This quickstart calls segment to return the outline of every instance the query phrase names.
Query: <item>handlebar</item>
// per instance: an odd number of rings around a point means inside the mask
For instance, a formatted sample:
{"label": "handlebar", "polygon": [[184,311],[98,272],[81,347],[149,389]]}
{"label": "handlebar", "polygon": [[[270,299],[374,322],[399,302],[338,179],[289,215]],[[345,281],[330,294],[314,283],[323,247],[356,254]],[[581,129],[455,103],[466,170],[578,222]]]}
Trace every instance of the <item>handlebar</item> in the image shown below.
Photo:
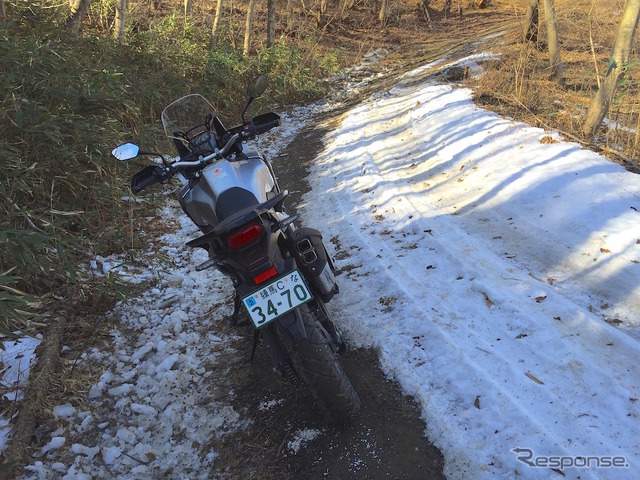
{"label": "handlebar", "polygon": [[221,150],[216,150],[211,154],[193,161],[178,161],[163,167],[147,167],[134,176],[131,187],[134,194],[136,194],[148,187],[157,183],[167,183],[174,174],[183,169],[190,168],[203,168],[216,159],[224,157],[238,141],[240,139],[250,139],[271,129],[280,125],[280,117],[276,114],[271,112],[256,117],[251,121],[230,129],[226,132],[231,135],[224,146]]}
{"label": "handlebar", "polygon": [[241,136],[237,133],[230,138],[222,149],[223,150],[218,150],[211,154],[205,157],[203,157],[195,161],[178,161],[171,164],[170,167],[172,169],[179,169],[191,167],[199,167],[210,162],[215,159],[222,157],[228,153],[228,152],[236,142],[239,138]]}
{"label": "handlebar", "polygon": [[146,188],[159,182],[160,182],[160,179],[154,176],[151,176],[140,180],[136,183],[131,185],[131,189],[134,194],[136,194],[140,192]]}

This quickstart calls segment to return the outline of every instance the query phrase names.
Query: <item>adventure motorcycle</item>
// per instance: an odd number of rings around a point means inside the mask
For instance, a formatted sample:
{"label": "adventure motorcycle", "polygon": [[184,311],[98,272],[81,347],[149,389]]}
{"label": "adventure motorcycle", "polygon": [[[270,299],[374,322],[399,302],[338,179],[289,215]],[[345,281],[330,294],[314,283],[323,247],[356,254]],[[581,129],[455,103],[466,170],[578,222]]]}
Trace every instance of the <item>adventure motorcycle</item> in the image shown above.
{"label": "adventure motorcycle", "polygon": [[248,141],[280,124],[280,117],[272,112],[260,115],[249,121],[244,120],[248,107],[267,87],[267,78],[262,74],[247,86],[248,101],[242,115],[242,124],[226,129],[207,99],[197,94],[185,96],[167,106],[161,115],[164,129],[177,148],[179,159],[171,163],[158,153],[141,151],[137,145],[128,143],[115,148],[112,153],[118,159],[127,160],[143,154],[159,156],[164,164],[144,168],[132,178],[131,189],[135,194],[156,183],[166,183],[177,174],[183,183],[178,200],[184,211],[204,234],[186,244],[190,247],[202,247],[209,253],[209,260],[195,268],[199,271],[213,266],[232,279],[236,292],[232,323],[237,325],[242,303],[255,328],[252,361],[260,338],[267,344],[272,361],[280,375],[305,384],[321,411],[334,423],[343,423],[358,412],[361,402],[338,361],[337,353],[344,348],[344,343],[325,306],[338,291],[332,261],[325,248],[320,232],[311,228],[296,228],[297,215],[288,215],[283,207],[287,191],[281,191],[271,165],[261,154],[247,145]]}

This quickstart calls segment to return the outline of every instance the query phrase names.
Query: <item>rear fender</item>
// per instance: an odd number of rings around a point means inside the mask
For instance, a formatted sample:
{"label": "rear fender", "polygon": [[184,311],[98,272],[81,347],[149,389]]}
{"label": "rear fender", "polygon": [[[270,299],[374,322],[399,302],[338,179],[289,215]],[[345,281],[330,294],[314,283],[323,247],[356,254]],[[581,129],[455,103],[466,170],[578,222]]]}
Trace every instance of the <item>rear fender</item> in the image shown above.
{"label": "rear fender", "polygon": [[300,310],[296,309],[271,323],[260,330],[260,334],[268,347],[268,351],[274,366],[284,378],[286,374],[286,365],[288,362],[288,357],[284,346],[278,336],[277,329],[281,329],[284,334],[289,336],[295,344],[301,342],[307,338],[306,332]]}
{"label": "rear fender", "polygon": [[299,308],[296,309],[275,320],[284,331],[290,336],[294,343],[298,343],[307,339],[307,336],[302,317]]}

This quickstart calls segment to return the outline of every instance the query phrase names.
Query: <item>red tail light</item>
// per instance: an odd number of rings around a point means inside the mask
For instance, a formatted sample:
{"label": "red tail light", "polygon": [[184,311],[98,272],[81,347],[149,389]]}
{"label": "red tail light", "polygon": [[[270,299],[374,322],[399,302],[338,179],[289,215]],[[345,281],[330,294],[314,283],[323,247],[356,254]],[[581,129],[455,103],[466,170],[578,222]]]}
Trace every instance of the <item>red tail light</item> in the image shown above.
{"label": "red tail light", "polygon": [[271,267],[271,268],[260,274],[254,277],[254,281],[256,285],[259,285],[269,279],[277,275],[277,271],[276,271],[275,267]]}
{"label": "red tail light", "polygon": [[257,239],[261,235],[263,230],[261,226],[257,223],[253,223],[245,226],[228,236],[227,240],[227,244],[229,248],[233,249],[237,249],[241,248]]}

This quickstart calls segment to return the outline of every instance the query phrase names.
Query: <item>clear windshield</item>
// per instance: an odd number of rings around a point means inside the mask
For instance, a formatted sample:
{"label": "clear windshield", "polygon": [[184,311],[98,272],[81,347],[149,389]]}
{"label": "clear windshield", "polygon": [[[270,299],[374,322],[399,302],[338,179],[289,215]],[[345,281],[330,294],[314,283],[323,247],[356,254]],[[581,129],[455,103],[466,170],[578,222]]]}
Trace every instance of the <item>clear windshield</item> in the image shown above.
{"label": "clear windshield", "polygon": [[198,94],[192,94],[183,97],[175,101],[166,107],[163,111],[161,117],[165,133],[170,138],[181,138],[178,134],[187,132],[199,125],[204,125],[208,115],[216,116],[215,108],[202,96]]}

